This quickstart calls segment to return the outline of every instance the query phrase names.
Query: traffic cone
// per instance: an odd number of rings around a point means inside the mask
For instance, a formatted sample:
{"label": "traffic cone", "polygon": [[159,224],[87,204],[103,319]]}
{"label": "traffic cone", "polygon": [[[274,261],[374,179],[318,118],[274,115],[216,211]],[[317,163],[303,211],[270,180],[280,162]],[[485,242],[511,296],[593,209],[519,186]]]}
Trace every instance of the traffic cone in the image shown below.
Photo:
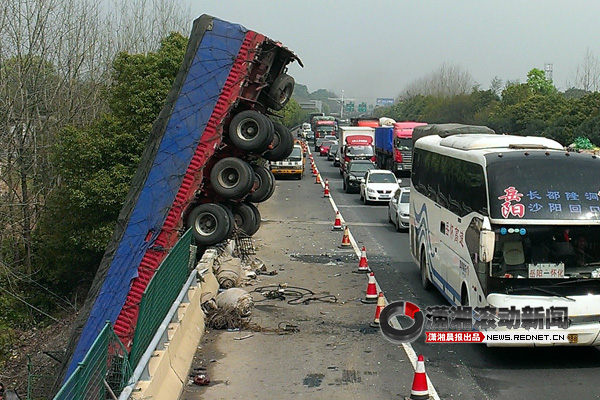
{"label": "traffic cone", "polygon": [[378,296],[377,303],[374,320],[370,325],[370,327],[377,328],[381,327],[380,326],[380,314],[383,309],[385,306],[385,302],[383,292],[380,292]]}
{"label": "traffic cone", "polygon": [[369,272],[368,262],[366,256],[366,250],[364,245],[362,248],[357,272]]}
{"label": "traffic cone", "polygon": [[343,228],[341,221],[341,217],[339,211],[336,211],[336,216],[333,227],[333,230],[342,230]]}
{"label": "traffic cone", "polygon": [[360,300],[366,304],[372,304],[376,303],[378,299],[378,295],[376,285],[374,274],[374,272],[370,272],[368,282],[366,294],[365,299]]}
{"label": "traffic cone", "polygon": [[317,172],[316,168],[314,164],[312,166],[312,176],[316,177],[318,174],[318,170]]}
{"label": "traffic cone", "polygon": [[428,388],[423,355],[419,355],[418,359],[411,391],[410,399],[415,400],[425,400],[429,399],[429,392]]}
{"label": "traffic cone", "polygon": [[325,179],[324,193],[324,197],[330,197],[329,187],[328,180],[329,179]]}
{"label": "traffic cone", "polygon": [[349,237],[349,228],[346,226],[344,230],[344,232],[342,242],[340,246],[342,248],[352,247]]}

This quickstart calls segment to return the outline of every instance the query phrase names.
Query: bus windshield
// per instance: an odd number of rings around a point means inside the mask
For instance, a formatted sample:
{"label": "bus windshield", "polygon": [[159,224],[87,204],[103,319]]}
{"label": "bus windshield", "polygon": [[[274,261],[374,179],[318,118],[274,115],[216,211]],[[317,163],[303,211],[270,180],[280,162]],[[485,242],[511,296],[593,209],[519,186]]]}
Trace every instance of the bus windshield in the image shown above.
{"label": "bus windshield", "polygon": [[531,279],[600,278],[600,226],[563,226],[525,225],[519,228],[496,227],[496,241],[491,273],[493,277]]}
{"label": "bus windshield", "polygon": [[598,178],[600,171],[600,159],[578,154],[574,154],[568,157],[562,154],[548,156],[541,152],[533,152],[525,156],[511,157],[507,155],[502,158],[503,162],[496,162],[500,159],[496,154],[486,156],[488,164],[487,170],[490,198],[490,217],[494,219],[520,220],[524,219],[545,220],[559,220],[600,221],[600,182]]}

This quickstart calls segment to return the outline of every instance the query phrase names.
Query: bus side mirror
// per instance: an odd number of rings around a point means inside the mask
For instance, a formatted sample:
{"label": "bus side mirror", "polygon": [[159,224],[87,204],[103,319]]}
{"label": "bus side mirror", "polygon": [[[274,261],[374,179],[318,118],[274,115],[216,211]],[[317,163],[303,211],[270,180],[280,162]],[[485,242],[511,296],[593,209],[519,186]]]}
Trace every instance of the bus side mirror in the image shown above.
{"label": "bus side mirror", "polygon": [[487,263],[492,261],[494,252],[495,240],[495,233],[490,230],[483,230],[480,232],[479,251],[479,258],[481,262]]}

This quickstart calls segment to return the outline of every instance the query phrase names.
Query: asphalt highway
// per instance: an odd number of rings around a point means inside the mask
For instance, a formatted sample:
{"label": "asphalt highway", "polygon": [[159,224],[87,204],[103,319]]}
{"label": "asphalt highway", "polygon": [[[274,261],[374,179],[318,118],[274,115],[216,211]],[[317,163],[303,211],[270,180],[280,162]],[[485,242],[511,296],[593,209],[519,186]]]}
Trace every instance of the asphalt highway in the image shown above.
{"label": "asphalt highway", "polygon": [[[600,375],[600,353],[597,348],[582,347],[526,348],[489,348],[481,344],[426,344],[424,336],[411,344],[416,352],[425,355],[427,372],[441,398],[494,399],[588,399],[600,398],[600,386],[596,380]],[[358,194],[347,194],[342,189],[342,180],[337,167],[332,167],[332,162],[318,155],[313,155],[322,178],[329,181],[330,192],[359,247],[366,246],[370,269],[374,270],[378,282],[389,301],[403,300],[413,302],[421,308],[434,305],[449,305],[443,296],[434,289],[427,291],[422,288],[418,268],[411,257],[407,232],[396,232],[394,226],[388,222],[387,204],[363,205]],[[302,181],[302,185],[314,184],[314,180],[309,174]],[[404,176],[401,186],[409,186],[409,178]],[[307,205],[306,213],[310,214],[310,206]]]}

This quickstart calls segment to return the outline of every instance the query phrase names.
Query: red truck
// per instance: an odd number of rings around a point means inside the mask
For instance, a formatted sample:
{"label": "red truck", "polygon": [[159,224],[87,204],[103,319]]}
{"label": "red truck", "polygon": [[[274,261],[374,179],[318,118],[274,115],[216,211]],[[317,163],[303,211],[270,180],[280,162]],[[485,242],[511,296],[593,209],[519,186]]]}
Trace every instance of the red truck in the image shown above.
{"label": "red truck", "polygon": [[260,163],[261,159],[276,161],[285,159],[293,151],[294,139],[288,128],[266,116],[283,109],[291,97],[295,82],[287,73],[287,65],[295,61],[302,65],[296,55],[280,43],[252,30],[203,14],[194,22],[183,63],[163,108],[153,128],[116,225],[116,230],[107,248],[75,326],[75,335],[67,352],[68,367],[66,377],[74,371],[107,321],[114,325],[114,331],[129,350],[136,327],[141,296],[157,268],[187,228],[191,228],[197,245],[201,248],[218,243],[231,237],[234,232],[250,235],[259,229],[260,215],[254,203],[265,201],[272,195],[275,186],[273,174]]}
{"label": "red truck", "polygon": [[338,136],[338,125],[335,117],[331,116],[314,116],[311,123],[311,127],[314,133],[315,140],[329,135]]}
{"label": "red truck", "polygon": [[340,129],[339,144],[341,149],[340,154],[340,175],[343,175],[348,163],[353,159],[360,160],[364,159],[367,160],[375,161],[375,155],[373,147],[375,136],[375,132],[374,128],[367,126],[342,126]]}
{"label": "red truck", "polygon": [[396,174],[410,171],[412,166],[412,134],[414,127],[428,124],[418,122],[406,121],[404,122],[397,122],[390,126],[384,126],[375,128],[375,150],[378,168],[390,170]]}

